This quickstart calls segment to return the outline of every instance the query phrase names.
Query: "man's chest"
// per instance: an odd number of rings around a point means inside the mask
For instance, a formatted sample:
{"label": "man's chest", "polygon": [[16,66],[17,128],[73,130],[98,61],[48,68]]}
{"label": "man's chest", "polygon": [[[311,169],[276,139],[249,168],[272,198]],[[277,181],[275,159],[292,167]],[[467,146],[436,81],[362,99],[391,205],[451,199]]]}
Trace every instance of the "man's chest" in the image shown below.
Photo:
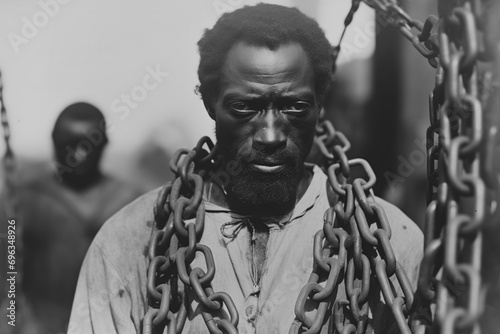
{"label": "man's chest", "polygon": [[[231,296],[239,315],[238,333],[287,333],[295,317],[294,307],[301,289],[308,282],[313,266],[313,249],[314,235],[322,224],[321,218],[316,224],[304,227],[301,221],[281,229],[275,227],[268,230],[259,229],[255,230],[250,227],[241,228],[235,238],[225,238],[220,232],[220,225],[212,229],[209,222],[201,241],[211,249],[216,269],[216,273],[211,283],[214,292],[221,291]],[[193,320],[186,324],[186,333],[195,332],[206,327],[202,315],[203,305],[196,293],[190,292],[191,296],[190,300],[192,313],[190,316]],[[204,255],[198,253],[191,266],[193,268],[199,267],[206,272],[206,260]]]}

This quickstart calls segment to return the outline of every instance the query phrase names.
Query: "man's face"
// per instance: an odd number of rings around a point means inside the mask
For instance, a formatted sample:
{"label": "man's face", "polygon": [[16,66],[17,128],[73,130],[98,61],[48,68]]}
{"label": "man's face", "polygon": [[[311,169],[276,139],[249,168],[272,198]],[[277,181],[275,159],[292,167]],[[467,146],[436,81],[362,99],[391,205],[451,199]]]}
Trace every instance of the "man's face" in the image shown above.
{"label": "man's face", "polygon": [[290,211],[295,204],[298,184],[304,173],[303,161],[311,149],[318,115],[318,105],[316,100],[313,69],[305,52],[298,43],[284,45],[273,51],[263,47],[257,47],[239,42],[230,50],[222,70],[218,96],[212,105],[211,113],[216,122],[216,135],[223,156],[226,162],[235,161],[242,170],[231,178],[227,188],[229,205],[236,211],[256,215],[281,215]]}
{"label": "man's face", "polygon": [[98,122],[94,121],[74,120],[66,120],[60,124],[55,133],[54,142],[55,149],[58,162],[66,166],[72,167],[71,175],[66,175],[73,179],[77,179],[84,182],[95,173],[98,171],[98,167],[101,156],[102,150],[107,142],[103,139],[99,142],[91,143],[89,140],[89,134],[99,128]]}

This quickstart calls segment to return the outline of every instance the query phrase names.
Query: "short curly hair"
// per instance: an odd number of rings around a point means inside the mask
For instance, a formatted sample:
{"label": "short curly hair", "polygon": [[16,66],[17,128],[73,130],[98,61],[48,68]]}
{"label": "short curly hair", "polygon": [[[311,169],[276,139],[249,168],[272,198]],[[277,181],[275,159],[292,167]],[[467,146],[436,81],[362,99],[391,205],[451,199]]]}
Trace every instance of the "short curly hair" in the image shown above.
{"label": "short curly hair", "polygon": [[300,44],[310,60],[313,67],[315,78],[315,89],[318,100],[322,103],[327,90],[330,85],[333,61],[333,48],[316,21],[302,13],[296,8],[292,8],[271,4],[260,4],[253,6],[246,6],[230,13],[226,13],[221,16],[212,29],[206,29],[203,36],[198,43],[200,58],[198,73],[200,83],[196,88],[206,105],[210,105],[218,92],[221,71],[229,51],[238,42],[243,42],[253,46],[263,46],[275,51],[280,46],[292,43]]}

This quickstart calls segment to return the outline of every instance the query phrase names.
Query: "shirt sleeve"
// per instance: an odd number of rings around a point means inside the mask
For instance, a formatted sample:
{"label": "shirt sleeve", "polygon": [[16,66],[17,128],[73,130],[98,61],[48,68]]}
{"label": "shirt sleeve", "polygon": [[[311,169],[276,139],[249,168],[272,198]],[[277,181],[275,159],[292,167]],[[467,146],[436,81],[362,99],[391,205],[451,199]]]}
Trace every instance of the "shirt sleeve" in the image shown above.
{"label": "shirt sleeve", "polygon": [[124,279],[113,266],[109,260],[99,247],[95,243],[90,247],[83,264],[79,277],[71,314],[68,330],[68,334],[87,334],[92,333],[99,334],[104,333],[108,334],[123,333],[139,333],[138,325],[134,324],[131,314],[132,304],[130,291],[127,286]]}

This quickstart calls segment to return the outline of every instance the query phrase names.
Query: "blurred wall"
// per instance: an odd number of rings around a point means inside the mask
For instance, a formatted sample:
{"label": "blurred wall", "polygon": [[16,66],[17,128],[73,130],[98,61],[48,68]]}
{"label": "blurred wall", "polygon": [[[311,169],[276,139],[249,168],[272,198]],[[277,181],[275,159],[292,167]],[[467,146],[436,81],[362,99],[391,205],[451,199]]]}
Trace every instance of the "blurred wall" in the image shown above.
{"label": "blurred wall", "polygon": [[[194,93],[198,60],[196,44],[204,29],[212,26],[223,12],[261,1],[241,0],[142,0],[37,0],[0,0],[0,68],[3,74],[5,103],[12,129],[12,145],[17,156],[22,160],[47,162],[52,158],[50,134],[57,115],[68,104],[81,100],[93,103],[102,110],[108,120],[110,143],[104,155],[103,166],[105,171],[151,188],[159,185],[159,175],[168,175],[166,164],[169,156],[179,147],[192,147],[201,135],[213,135],[213,123],[204,111],[202,102]],[[337,43],[345,16],[351,4],[350,0],[334,1],[327,0],[307,1],[280,0],[267,2],[298,6],[309,15],[317,18],[333,44]],[[353,25],[345,39],[346,49],[340,60],[345,63],[358,58],[369,58],[375,46],[367,24],[373,19],[373,11],[362,5]],[[4,144],[0,140],[0,152],[4,151]]]}

